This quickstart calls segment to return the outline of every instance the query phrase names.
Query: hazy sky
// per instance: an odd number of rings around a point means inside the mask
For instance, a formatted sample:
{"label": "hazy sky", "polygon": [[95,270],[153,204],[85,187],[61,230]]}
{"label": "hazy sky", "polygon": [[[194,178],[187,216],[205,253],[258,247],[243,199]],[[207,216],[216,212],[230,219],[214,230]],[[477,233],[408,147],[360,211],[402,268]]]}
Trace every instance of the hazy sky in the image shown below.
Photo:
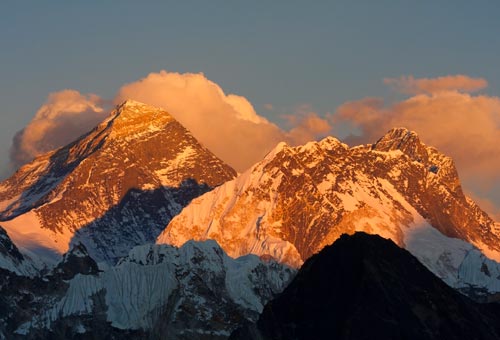
{"label": "hazy sky", "polygon": [[[490,144],[500,140],[500,115],[496,100],[500,93],[500,1],[445,1],[273,1],[244,2],[240,1],[114,1],[1,1],[0,10],[0,170],[7,169],[13,136],[27,125],[50,94],[66,89],[73,89],[83,94],[91,93],[110,101],[115,99],[123,86],[163,70],[182,73],[202,73],[224,91],[246,97],[257,113],[288,131],[294,127],[292,116],[307,111],[327,120],[332,131],[344,138],[347,133],[342,124],[356,122],[366,138],[376,133],[363,116],[354,116],[346,102],[354,102],[356,108],[384,116],[379,125],[420,121],[422,109],[433,111],[433,115],[442,117],[440,123],[446,125],[447,119],[464,123],[451,125],[459,142],[451,142],[449,130],[446,140],[437,138],[439,131],[432,129],[424,140],[438,145],[459,158],[461,129],[474,124],[475,120],[458,118],[446,111],[447,103],[462,103],[454,112],[470,112],[469,102],[475,103],[472,111],[483,117],[464,144],[483,137],[477,130],[485,126],[489,129],[485,142],[489,158],[500,158],[500,144],[497,151]],[[500,194],[490,188],[499,186],[499,162],[494,162],[488,170],[484,159],[478,159],[475,164],[490,177],[487,183],[477,183],[472,177],[473,165],[457,161],[468,178],[468,190],[474,191],[478,198],[493,201],[496,208],[500,206]],[[414,89],[419,78],[433,78],[464,74],[465,79],[443,78],[437,87],[443,90],[442,83],[448,82],[459,98]],[[344,110],[343,120],[337,122],[332,116],[338,115],[339,107]],[[377,105],[362,100],[367,97],[377,98]],[[413,110],[413,102],[419,102],[419,110]],[[486,84],[474,87],[474,81]],[[324,132],[324,128],[316,126],[316,131]],[[415,129],[429,126],[415,124]]]}

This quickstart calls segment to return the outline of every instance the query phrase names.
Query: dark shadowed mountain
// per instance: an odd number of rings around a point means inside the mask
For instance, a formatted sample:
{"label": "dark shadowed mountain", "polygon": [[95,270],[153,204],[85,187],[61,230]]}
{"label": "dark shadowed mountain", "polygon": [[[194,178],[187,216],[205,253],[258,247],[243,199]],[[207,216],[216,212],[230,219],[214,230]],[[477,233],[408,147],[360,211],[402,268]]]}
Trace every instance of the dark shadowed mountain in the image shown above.
{"label": "dark shadowed mountain", "polygon": [[500,306],[475,303],[448,286],[433,274],[406,250],[400,248],[391,241],[378,236],[358,232],[351,236],[343,235],[337,241],[306,261],[295,278],[281,295],[266,305],[257,323],[241,328],[232,334],[232,339],[378,339],[500,339]]}

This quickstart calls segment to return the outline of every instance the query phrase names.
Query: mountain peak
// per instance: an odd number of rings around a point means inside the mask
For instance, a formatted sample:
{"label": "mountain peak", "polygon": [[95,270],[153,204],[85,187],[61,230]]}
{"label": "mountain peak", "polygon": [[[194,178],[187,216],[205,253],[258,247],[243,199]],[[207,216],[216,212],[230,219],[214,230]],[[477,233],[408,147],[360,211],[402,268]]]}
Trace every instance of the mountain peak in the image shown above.
{"label": "mountain peak", "polygon": [[353,236],[343,235],[337,241],[309,259],[282,294],[267,304],[257,323],[238,330],[229,339],[367,339],[371,338],[386,339],[465,339],[470,338],[497,339],[500,332],[499,319],[496,308],[474,303],[446,285],[422,265],[415,257],[392,242],[379,236],[356,232]]}
{"label": "mountain peak", "polygon": [[390,151],[398,149],[404,152],[409,146],[413,146],[421,144],[420,140],[416,132],[407,129],[403,127],[398,127],[390,130],[376,142],[373,146],[373,148],[379,151]]}
{"label": "mountain peak", "polygon": [[136,115],[145,116],[161,112],[164,114],[171,116],[163,108],[129,99],[128,99],[121,103],[117,105],[115,110],[111,114],[112,116],[117,115],[123,116],[132,115]]}
{"label": "mountain peak", "polygon": [[[30,166],[22,169],[0,185],[0,220],[17,245],[25,244],[28,250],[33,248],[39,251],[42,247],[26,243],[19,230],[25,232],[25,225],[29,225],[31,232],[44,242],[44,248],[61,254],[67,251],[70,242],[81,241],[95,260],[113,262],[116,258],[125,255],[132,246],[154,240],[164,227],[191,199],[236,176],[236,172],[198,142],[192,134],[163,109],[130,100],[117,106],[109,117],[90,132],[64,147],[34,160]],[[113,248],[108,244],[117,244]]]}
{"label": "mountain peak", "polygon": [[303,145],[295,146],[291,146],[284,142],[279,143],[266,155],[264,159],[264,163],[269,162],[273,160],[280,154],[285,154],[287,158],[291,157],[295,157],[294,155],[306,153],[311,155],[313,158],[316,153],[324,151],[330,152],[339,147],[344,150],[348,149],[348,146],[340,141],[336,138],[332,136],[328,136],[323,139],[319,141],[311,141]]}
{"label": "mountain peak", "polygon": [[67,280],[72,279],[75,275],[79,274],[88,275],[96,275],[99,271],[98,267],[96,263],[90,256],[85,246],[81,242],[77,242],[67,253],[65,253],[62,259],[52,272],[53,275],[59,275],[62,279]]}
{"label": "mountain peak", "polygon": [[111,113],[110,118],[101,124],[112,129],[110,135],[112,137],[124,137],[129,140],[130,139],[139,137],[146,133],[153,133],[162,130],[166,124],[176,121],[167,111],[161,108],[128,99],[121,104],[116,106],[116,109]]}
{"label": "mountain peak", "polygon": [[319,142],[320,147],[326,150],[331,150],[340,145],[346,147],[348,146],[346,145],[336,138],[332,136],[327,136]]}
{"label": "mountain peak", "polygon": [[271,160],[275,158],[277,154],[278,154],[288,148],[289,148],[289,145],[285,142],[281,141],[283,142],[279,142],[272,150],[267,153],[264,159],[265,160]]}
{"label": "mountain peak", "polygon": [[390,130],[372,146],[372,150],[387,152],[399,150],[410,157],[412,160],[425,163],[428,161],[429,155],[426,145],[422,143],[416,132],[407,129],[403,127],[398,127]]}
{"label": "mountain peak", "polygon": [[127,99],[117,106],[122,107],[145,107],[145,106],[149,107],[153,107],[153,105],[146,104],[142,102],[137,101],[132,99]]}

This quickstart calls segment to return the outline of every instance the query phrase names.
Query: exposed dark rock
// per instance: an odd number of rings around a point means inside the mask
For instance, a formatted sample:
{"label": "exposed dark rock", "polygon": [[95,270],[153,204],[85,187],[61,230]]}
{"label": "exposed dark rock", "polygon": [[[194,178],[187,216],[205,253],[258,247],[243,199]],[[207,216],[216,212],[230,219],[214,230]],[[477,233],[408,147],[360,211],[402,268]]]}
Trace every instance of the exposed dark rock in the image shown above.
{"label": "exposed dark rock", "polygon": [[64,280],[68,280],[72,279],[75,275],[79,274],[86,275],[97,275],[99,271],[98,267],[96,263],[89,255],[84,245],[80,243],[76,244],[78,245],[73,246],[71,250],[64,255],[62,260],[53,270],[51,274],[59,277]]}

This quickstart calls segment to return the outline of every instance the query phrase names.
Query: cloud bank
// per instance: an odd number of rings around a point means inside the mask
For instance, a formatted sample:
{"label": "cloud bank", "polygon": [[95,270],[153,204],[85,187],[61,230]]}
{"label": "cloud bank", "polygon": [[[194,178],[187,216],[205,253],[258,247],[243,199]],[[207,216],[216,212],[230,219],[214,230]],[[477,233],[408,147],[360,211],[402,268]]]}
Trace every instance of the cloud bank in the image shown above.
{"label": "cloud bank", "polygon": [[420,78],[416,79],[411,75],[409,76],[403,76],[399,78],[385,78],[384,83],[392,87],[399,92],[407,94],[419,94],[426,93],[431,94],[446,91],[476,92],[487,87],[489,82],[482,78],[472,78],[465,75],[452,75],[434,78]]}
{"label": "cloud bank", "polygon": [[[258,114],[250,102],[245,97],[234,94],[226,94],[219,85],[208,79],[201,73],[180,73],[161,71],[122,86],[112,101],[117,105],[128,98],[164,108],[192,133],[203,144],[219,157],[237,170],[242,171],[263,158],[265,154],[281,141],[285,141],[293,145],[301,144],[328,133],[330,127],[328,122],[313,112],[299,112],[294,115],[287,116],[290,131],[285,131]],[[30,123],[15,136],[11,150],[11,164],[17,168],[39,155],[65,145],[91,129],[106,117],[109,111],[105,107],[106,101],[96,95],[90,94],[85,95],[73,90],[64,90],[49,95],[48,99],[39,109]]]}
{"label": "cloud bank", "polygon": [[107,115],[103,107],[103,101],[97,95],[91,94],[84,95],[74,90],[63,90],[49,95],[47,101],[39,108],[34,117],[27,126],[16,134],[13,140],[10,152],[11,166],[16,168],[30,161],[37,156],[72,142],[76,137],[90,130]]}

